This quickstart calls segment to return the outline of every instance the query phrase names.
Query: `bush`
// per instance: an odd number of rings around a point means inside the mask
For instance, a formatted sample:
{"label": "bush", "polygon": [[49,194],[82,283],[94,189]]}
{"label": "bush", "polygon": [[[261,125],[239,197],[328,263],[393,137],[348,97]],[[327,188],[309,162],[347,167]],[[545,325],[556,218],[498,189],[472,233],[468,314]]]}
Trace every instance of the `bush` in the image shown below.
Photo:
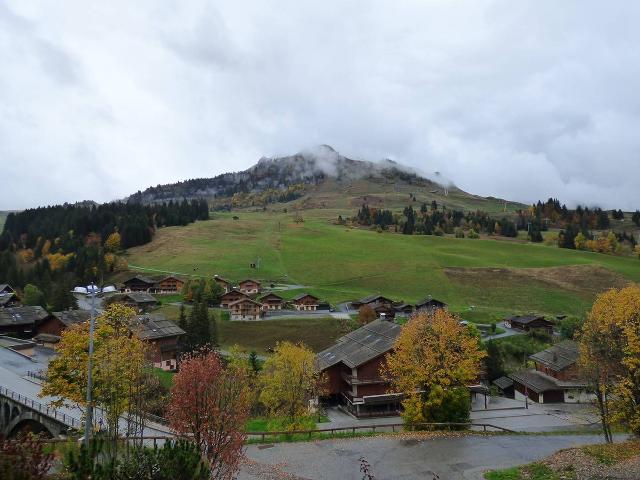
{"label": "bush", "polygon": [[44,451],[45,444],[41,442],[38,436],[30,434],[21,434],[15,439],[7,439],[0,435],[0,478],[4,479],[19,480],[37,480],[46,478],[53,461],[53,455]]}
{"label": "bush", "polygon": [[442,236],[444,235],[444,231],[439,227],[436,227],[433,232],[433,235],[438,236]]}
{"label": "bush", "polygon": [[472,229],[468,232],[467,237],[467,238],[472,239],[479,239],[480,237],[478,233],[473,229]]}
{"label": "bush", "polygon": [[455,238],[465,238],[465,236],[464,231],[460,228],[456,228],[454,232],[455,232]]}

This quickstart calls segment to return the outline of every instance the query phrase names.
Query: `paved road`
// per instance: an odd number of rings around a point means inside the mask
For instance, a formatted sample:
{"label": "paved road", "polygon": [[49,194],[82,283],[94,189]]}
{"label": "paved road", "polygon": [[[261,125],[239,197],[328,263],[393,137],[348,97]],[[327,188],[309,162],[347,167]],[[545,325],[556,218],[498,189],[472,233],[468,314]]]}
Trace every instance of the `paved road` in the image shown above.
{"label": "paved road", "polygon": [[428,438],[417,435],[404,435],[364,438],[342,439],[295,443],[283,443],[270,446],[252,445],[247,448],[247,455],[253,465],[243,467],[238,480],[251,480],[286,478],[324,480],[345,479],[362,480],[362,475],[359,471],[360,457],[364,456],[371,466],[372,472],[377,480],[396,479],[402,480],[417,479],[431,480],[437,474],[440,480],[481,479],[484,471],[527,463],[543,458],[562,448],[602,442],[601,435],[555,435],[549,436],[527,435],[479,436],[474,435],[449,438],[437,437]]}

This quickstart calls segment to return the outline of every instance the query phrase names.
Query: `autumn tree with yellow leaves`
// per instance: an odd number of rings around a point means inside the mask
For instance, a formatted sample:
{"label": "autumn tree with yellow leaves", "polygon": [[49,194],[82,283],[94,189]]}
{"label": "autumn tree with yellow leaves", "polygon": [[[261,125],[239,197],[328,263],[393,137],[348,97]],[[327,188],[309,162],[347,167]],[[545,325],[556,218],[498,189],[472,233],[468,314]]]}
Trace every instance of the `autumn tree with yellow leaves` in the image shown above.
{"label": "autumn tree with yellow leaves", "polygon": [[583,326],[579,337],[580,345],[580,357],[579,362],[582,373],[591,384],[596,396],[596,400],[606,441],[612,442],[611,424],[619,424],[627,428],[636,435],[640,435],[640,285],[635,284],[622,289],[612,289],[598,296]]}
{"label": "autumn tree with yellow leaves", "polygon": [[[126,424],[125,430],[127,435],[139,434],[143,427],[143,406],[140,398],[144,396],[146,385],[145,379],[147,374],[145,356],[145,345],[131,331],[135,328],[131,322],[135,315],[134,309],[117,304],[113,304],[106,309],[104,313],[97,318],[94,334],[94,353],[92,365],[93,404],[101,409],[95,419],[102,418],[111,436],[116,437],[121,431],[121,425]],[[51,403],[56,407],[68,402],[86,409],[86,400],[88,357],[89,323],[85,322],[70,327],[63,331],[57,350],[58,355],[49,363],[46,380],[39,396],[52,396],[58,398]],[[120,418],[127,418],[121,423]]]}
{"label": "autumn tree with yellow leaves", "polygon": [[260,375],[259,384],[261,386],[260,401],[271,414],[286,416],[293,423],[296,417],[307,414],[309,410],[309,402],[319,395],[324,378],[315,368],[315,354],[302,343],[295,344],[288,342],[281,342],[276,346],[274,355],[266,360]]}
{"label": "autumn tree with yellow leaves", "polygon": [[382,376],[391,383],[391,391],[404,394],[403,407],[403,420],[411,426],[424,422],[448,421],[463,422],[468,420],[469,398],[467,387],[478,379],[482,360],[486,354],[480,349],[479,340],[454,316],[443,310],[438,310],[433,313],[419,313],[404,325],[382,369]]}

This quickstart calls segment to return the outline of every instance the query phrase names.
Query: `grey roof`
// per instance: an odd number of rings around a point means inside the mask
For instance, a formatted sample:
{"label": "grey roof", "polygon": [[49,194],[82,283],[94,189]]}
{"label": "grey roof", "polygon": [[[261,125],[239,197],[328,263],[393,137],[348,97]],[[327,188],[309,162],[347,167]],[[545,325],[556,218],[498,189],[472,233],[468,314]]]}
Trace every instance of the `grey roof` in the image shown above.
{"label": "grey roof", "polygon": [[75,324],[83,323],[89,321],[90,317],[90,311],[84,310],[67,310],[65,311],[55,312],[51,313],[66,326],[68,327]]}
{"label": "grey roof", "polygon": [[136,316],[130,326],[130,328],[140,340],[153,340],[161,338],[177,336],[185,334],[185,332],[173,322],[167,319],[163,315],[157,314],[147,314]]}
{"label": "grey roof", "polygon": [[138,280],[145,283],[154,284],[155,282],[156,281],[148,277],[140,275],[135,275],[124,281],[125,284],[133,280]]}
{"label": "grey roof", "polygon": [[31,348],[36,345],[33,341],[4,336],[0,336],[0,346],[7,348],[10,348],[15,350],[19,350],[27,348]]}
{"label": "grey roof", "polygon": [[492,383],[498,387],[503,390],[512,386],[513,386],[513,379],[510,378],[506,376],[503,376],[493,381]]}
{"label": "grey roof", "polygon": [[[18,298],[15,294],[15,293],[0,293],[0,306],[6,305],[7,304],[13,300],[18,300]],[[0,292],[2,292],[2,290],[0,290]]]}
{"label": "grey roof", "polygon": [[543,393],[550,390],[560,390],[574,388],[586,387],[588,385],[584,380],[568,381],[559,380],[536,370],[525,370],[508,375],[515,381],[523,385],[537,393]]}
{"label": "grey roof", "polygon": [[505,319],[512,322],[514,321],[525,325],[537,320],[544,320],[550,323],[544,316],[533,314],[527,315],[516,315],[510,316]]}
{"label": "grey roof", "polygon": [[542,364],[555,371],[560,371],[576,363],[579,356],[579,348],[578,343],[572,340],[565,340],[545,350],[536,353],[530,356],[531,359]]}
{"label": "grey roof", "polygon": [[50,343],[59,343],[61,339],[61,337],[57,335],[46,333],[40,333],[38,334],[32,338],[36,341],[40,341]]}
{"label": "grey roof", "polygon": [[415,304],[417,308],[426,305],[430,303],[437,305],[439,305],[446,306],[447,304],[430,296],[427,297],[419,301]]}
{"label": "grey roof", "polygon": [[224,293],[221,297],[230,296],[228,295],[234,294],[238,294],[246,297],[249,298],[249,296],[243,292],[236,288],[233,288],[228,291],[229,292]]}
{"label": "grey roof", "polygon": [[252,303],[260,307],[262,307],[262,305],[261,303],[254,300],[249,297],[243,297],[245,298],[241,298],[235,301],[230,303],[229,306],[230,307],[237,304],[248,302]]}
{"label": "grey roof", "polygon": [[386,353],[392,349],[396,339],[400,332],[401,326],[390,321],[377,319],[362,327],[338,339],[334,345],[318,353],[316,357],[320,370],[324,370],[340,362],[352,368],[357,367],[377,357]]}
{"label": "grey roof", "polygon": [[315,296],[307,293],[302,293],[292,298],[292,301],[297,301],[303,299],[303,298],[308,296],[318,300],[318,297]]}
{"label": "grey roof", "polygon": [[225,283],[230,284],[231,282],[222,277],[218,275],[214,275],[214,280],[219,281],[221,281]]}
{"label": "grey roof", "polygon": [[7,283],[4,283],[0,284],[0,292],[1,292],[8,288],[12,292],[14,292],[13,288],[8,284]]}
{"label": "grey roof", "polygon": [[389,298],[384,296],[380,294],[373,294],[364,297],[356,302],[353,303],[355,303],[366,304],[378,301],[379,299],[383,299],[388,301],[391,302]]}
{"label": "grey roof", "polygon": [[124,296],[129,298],[137,303],[158,303],[158,300],[152,295],[146,292],[133,292],[124,294]]}
{"label": "grey roof", "polygon": [[0,325],[27,325],[34,324],[48,317],[49,314],[40,306],[18,306],[16,307],[11,307],[0,309]]}
{"label": "grey roof", "polygon": [[239,285],[247,282],[251,282],[256,283],[260,285],[262,283],[258,280],[257,280],[250,278],[246,278],[248,279],[244,279],[237,283],[239,284]]}
{"label": "grey roof", "polygon": [[284,298],[272,292],[263,295],[258,299],[263,300],[269,297],[274,297],[280,300],[284,300],[282,299]]}

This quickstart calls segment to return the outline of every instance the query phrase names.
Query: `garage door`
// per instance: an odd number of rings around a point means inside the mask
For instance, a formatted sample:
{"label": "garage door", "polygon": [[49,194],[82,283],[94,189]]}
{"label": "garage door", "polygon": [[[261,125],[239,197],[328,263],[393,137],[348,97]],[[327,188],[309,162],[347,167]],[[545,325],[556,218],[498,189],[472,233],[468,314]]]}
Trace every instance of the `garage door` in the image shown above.
{"label": "garage door", "polygon": [[543,397],[543,403],[563,403],[564,401],[564,392],[561,390],[556,390],[554,391],[548,391],[544,392]]}

